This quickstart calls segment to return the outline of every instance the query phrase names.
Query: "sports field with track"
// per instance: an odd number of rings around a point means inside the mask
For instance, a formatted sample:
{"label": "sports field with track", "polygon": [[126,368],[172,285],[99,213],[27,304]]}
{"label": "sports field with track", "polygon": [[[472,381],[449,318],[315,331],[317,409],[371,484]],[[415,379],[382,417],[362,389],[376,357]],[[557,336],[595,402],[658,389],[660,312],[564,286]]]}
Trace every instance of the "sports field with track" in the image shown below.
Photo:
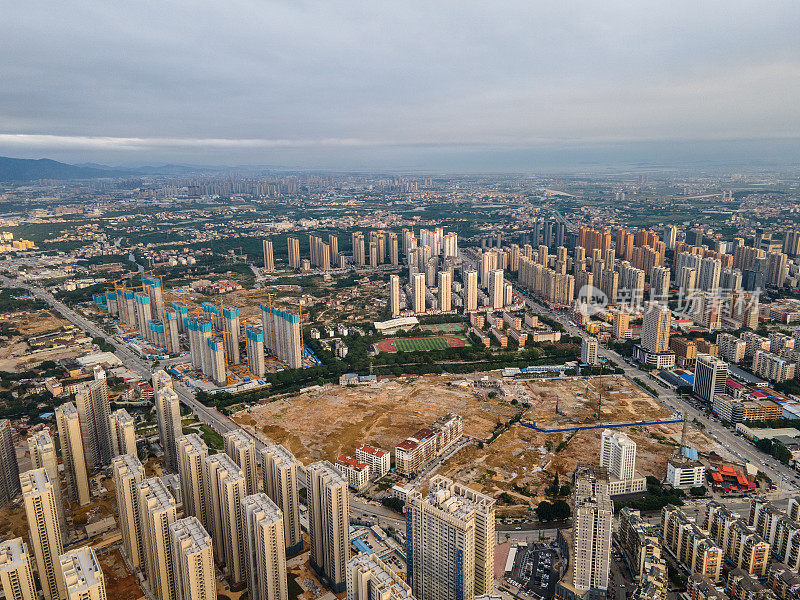
{"label": "sports field with track", "polygon": [[395,338],[387,340],[383,340],[375,344],[375,347],[378,352],[387,352],[391,353],[402,352],[416,352],[423,351],[440,350],[452,347],[462,347],[466,346],[466,341],[458,337],[450,336],[429,336],[427,337]]}

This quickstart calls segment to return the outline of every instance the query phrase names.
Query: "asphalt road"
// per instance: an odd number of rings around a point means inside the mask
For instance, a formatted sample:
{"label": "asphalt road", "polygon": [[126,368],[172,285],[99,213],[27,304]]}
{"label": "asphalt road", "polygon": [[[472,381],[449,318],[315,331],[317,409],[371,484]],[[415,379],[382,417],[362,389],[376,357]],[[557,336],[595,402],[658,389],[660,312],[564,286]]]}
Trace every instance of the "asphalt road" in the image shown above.
{"label": "asphalt road", "polygon": [[[657,390],[660,400],[675,411],[685,414],[688,421],[697,420],[705,426],[705,432],[728,450],[739,460],[755,464],[779,486],[779,490],[770,495],[775,499],[796,495],[800,486],[794,479],[799,473],[762,452],[744,438],[738,436],[715,418],[707,416],[705,411],[695,406],[690,399],[677,394],[629,363],[615,351],[605,346],[600,346],[598,350],[599,355],[620,366],[629,378],[637,377],[646,381],[647,385]],[[571,336],[586,337],[586,332],[569,324],[567,316],[563,313],[546,308],[530,300],[531,296],[523,294],[528,304],[534,311],[552,318],[562,324]]]}
{"label": "asphalt road", "polygon": [[[86,332],[93,337],[101,337],[115,348],[114,352],[127,368],[149,382],[152,376],[152,363],[139,356],[123,343],[119,343],[103,329],[73,310],[57,299],[47,290],[1,276],[0,281],[7,286],[26,288],[35,297],[44,301],[59,312],[63,317]],[[245,431],[254,442],[257,450],[265,449],[267,444],[259,435],[240,426],[231,419],[214,408],[205,406],[195,398],[194,391],[181,381],[174,380],[173,387],[181,402],[194,411],[200,420],[220,434],[239,429]],[[350,504],[353,514],[371,517],[384,524],[392,525],[397,529],[404,529],[405,521],[399,518],[397,513],[381,505],[372,505],[351,495]]]}

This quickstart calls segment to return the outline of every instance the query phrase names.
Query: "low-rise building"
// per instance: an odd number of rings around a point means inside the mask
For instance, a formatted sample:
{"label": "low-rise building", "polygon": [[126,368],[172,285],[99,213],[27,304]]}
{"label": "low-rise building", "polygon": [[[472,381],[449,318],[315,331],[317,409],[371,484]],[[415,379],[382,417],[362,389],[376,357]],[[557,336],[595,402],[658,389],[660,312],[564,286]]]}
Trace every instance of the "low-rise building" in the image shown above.
{"label": "low-rise building", "polygon": [[683,488],[698,487],[704,485],[706,474],[706,469],[704,465],[698,461],[689,459],[682,457],[669,459],[667,467],[667,474],[665,482],[675,488]]}
{"label": "low-rise building", "polygon": [[350,487],[357,491],[363,490],[369,484],[370,470],[368,464],[357,460],[349,456],[340,456],[337,460],[335,464],[337,468],[344,476],[347,480]]}
{"label": "low-rise building", "polygon": [[370,468],[370,476],[375,479],[383,477],[390,469],[390,453],[385,450],[365,444],[361,444],[356,448],[355,455],[356,460],[368,464]]}
{"label": "low-rise building", "polygon": [[417,473],[432,460],[446,451],[463,436],[463,424],[460,416],[450,413],[435,421],[430,427],[422,429],[396,446],[395,451],[395,467],[398,473],[405,475],[411,475]]}

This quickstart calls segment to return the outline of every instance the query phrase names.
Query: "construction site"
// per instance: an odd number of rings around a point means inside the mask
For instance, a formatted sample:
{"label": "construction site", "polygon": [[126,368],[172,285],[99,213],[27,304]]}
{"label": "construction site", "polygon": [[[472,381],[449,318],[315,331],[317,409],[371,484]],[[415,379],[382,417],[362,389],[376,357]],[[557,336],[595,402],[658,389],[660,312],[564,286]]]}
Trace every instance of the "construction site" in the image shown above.
{"label": "construction site", "polygon": [[[520,423],[509,428],[480,448],[474,445],[467,447],[444,462],[438,473],[475,486],[485,493],[496,496],[505,492],[511,500],[501,507],[502,514],[523,514],[543,500],[544,489],[557,475],[562,482],[567,482],[579,462],[599,462],[600,440],[604,427],[637,422],[648,422],[653,424],[625,427],[621,429],[637,444],[636,467],[643,475],[664,479],[667,462],[676,452],[680,444],[683,423],[674,418],[671,410],[623,376],[600,376],[585,378],[503,382],[503,394],[530,404]],[[701,453],[722,450],[720,446],[688,422],[687,429],[691,445]],[[526,426],[535,423],[542,431]]]}
{"label": "construction site", "polygon": [[165,290],[161,277],[145,270],[130,279],[115,280],[107,291],[94,297],[95,305],[117,336],[142,356],[157,359],[166,359],[186,356],[186,360],[172,360],[170,366],[173,375],[184,379],[194,387],[210,393],[219,389],[232,392],[249,390],[264,386],[263,375],[285,368],[300,368],[317,364],[317,358],[304,346],[302,338],[302,311],[299,306],[287,307],[284,298],[277,301],[269,291],[253,290],[246,295],[234,294],[210,298],[189,287]]}
{"label": "construction site", "polygon": [[323,459],[335,460],[339,455],[351,453],[362,442],[389,450],[410,435],[450,412],[462,416],[464,435],[477,439],[486,439],[499,423],[505,423],[520,411],[505,398],[490,397],[463,384],[466,380],[453,376],[426,375],[385,380],[357,387],[327,386],[298,395],[253,406],[232,416],[241,425],[255,428],[269,438],[285,446],[304,462]]}
{"label": "construction site", "polygon": [[527,388],[531,407],[526,413],[525,420],[547,430],[582,425],[612,424],[669,419],[674,412],[621,374],[581,378],[523,381],[506,384],[507,392],[513,395],[522,387]]}
{"label": "construction site", "polygon": [[[566,483],[579,462],[599,460],[600,439],[604,426],[646,421],[657,423],[622,428],[637,444],[637,471],[663,479],[667,462],[680,445],[682,423],[675,420],[672,411],[623,376],[528,381],[505,379],[493,374],[477,374],[466,377],[429,375],[384,380],[356,387],[328,386],[305,393],[256,405],[232,415],[235,421],[287,447],[303,462],[337,457],[351,452],[358,444],[366,443],[390,450],[409,435],[450,411],[463,417],[464,435],[473,439],[426,476],[439,473],[475,487],[495,497],[506,491],[514,502],[501,506],[503,512],[525,512],[536,506],[556,474]],[[699,452],[723,452],[719,445],[689,423],[688,435]],[[533,424],[544,430],[560,429],[564,431],[540,431],[525,425]]]}

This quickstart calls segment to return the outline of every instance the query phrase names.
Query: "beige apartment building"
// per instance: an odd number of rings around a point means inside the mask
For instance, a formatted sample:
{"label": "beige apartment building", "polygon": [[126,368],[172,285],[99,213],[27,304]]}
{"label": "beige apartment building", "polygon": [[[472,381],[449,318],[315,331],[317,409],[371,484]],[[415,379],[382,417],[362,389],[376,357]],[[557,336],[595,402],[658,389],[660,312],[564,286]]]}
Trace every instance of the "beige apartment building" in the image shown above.
{"label": "beige apartment building", "polygon": [[0,583],[6,600],[34,600],[38,598],[36,591],[30,557],[27,546],[21,537],[6,540],[0,543]]}
{"label": "beige apartment building", "polygon": [[212,523],[209,517],[209,507],[207,503],[207,491],[205,483],[205,460],[208,456],[208,447],[198,434],[193,433],[176,438],[176,445],[178,468],[181,484],[181,491],[184,515],[197,517],[207,530],[212,530]]}
{"label": "beige apartment building", "polygon": [[242,502],[243,533],[245,537],[245,549],[248,589],[251,600],[288,600],[288,591],[283,516],[279,508],[264,492],[245,497]]}
{"label": "beige apartment building", "polygon": [[170,525],[177,520],[176,500],[161,479],[153,476],[139,484],[139,504],[146,559],[146,579],[150,590],[157,600],[177,600],[177,592],[170,535]]}
{"label": "beige apartment building", "polygon": [[57,408],[55,412],[57,423],[64,467],[67,491],[70,499],[78,502],[82,507],[90,503],[90,493],[88,481],[87,466],[85,457],[79,417],[78,412],[74,404],[66,403]]}
{"label": "beige apartment building", "polygon": [[252,438],[243,429],[236,429],[223,434],[225,451],[241,469],[245,476],[247,496],[257,493],[258,489],[258,477],[257,458],[255,444]]}
{"label": "beige apartment building", "polygon": [[35,469],[45,469],[53,486],[61,531],[62,539],[66,536],[67,531],[66,526],[66,520],[64,510],[64,504],[58,470],[58,461],[55,448],[55,444],[47,428],[32,435],[28,438],[28,444],[32,467]]}
{"label": "beige apartment building", "polygon": [[287,450],[281,445],[274,444],[262,450],[262,470],[264,491],[282,512],[286,551],[286,556],[294,556],[302,550],[302,533],[300,528],[298,470],[303,465]]}
{"label": "beige apartment building", "polygon": [[118,510],[119,524],[125,553],[134,568],[145,569],[145,551],[141,517],[139,506],[139,486],[144,480],[144,469],[138,458],[133,455],[122,455],[114,458],[112,464]]}
{"label": "beige apartment building", "polygon": [[209,509],[214,525],[214,547],[219,561],[225,564],[226,571],[233,585],[245,581],[244,542],[241,532],[241,501],[246,495],[246,482],[243,472],[227,454],[220,453],[206,458],[205,463],[206,484],[209,492]]}
{"label": "beige apartment building", "polygon": [[311,548],[310,563],[325,583],[337,594],[346,590],[346,564],[349,557],[350,536],[349,531],[348,482],[334,465],[327,461],[320,461],[309,465],[306,469],[308,481],[309,533]]}
{"label": "beige apartment building", "polygon": [[58,514],[53,486],[45,469],[34,469],[19,475],[29,531],[29,539],[34,551],[39,578],[45,600],[59,600],[65,597],[63,581],[58,572],[58,559],[63,551],[63,545],[60,528],[58,524]]}
{"label": "beige apartment building", "polygon": [[106,592],[104,574],[94,551],[89,545],[66,553],[60,556],[60,575],[63,579],[66,592],[65,600],[106,600]]}
{"label": "beige apartment building", "polygon": [[177,587],[178,600],[216,600],[216,584],[212,542],[211,537],[196,517],[191,516],[176,521],[170,525],[170,534],[172,542],[173,562]]}

